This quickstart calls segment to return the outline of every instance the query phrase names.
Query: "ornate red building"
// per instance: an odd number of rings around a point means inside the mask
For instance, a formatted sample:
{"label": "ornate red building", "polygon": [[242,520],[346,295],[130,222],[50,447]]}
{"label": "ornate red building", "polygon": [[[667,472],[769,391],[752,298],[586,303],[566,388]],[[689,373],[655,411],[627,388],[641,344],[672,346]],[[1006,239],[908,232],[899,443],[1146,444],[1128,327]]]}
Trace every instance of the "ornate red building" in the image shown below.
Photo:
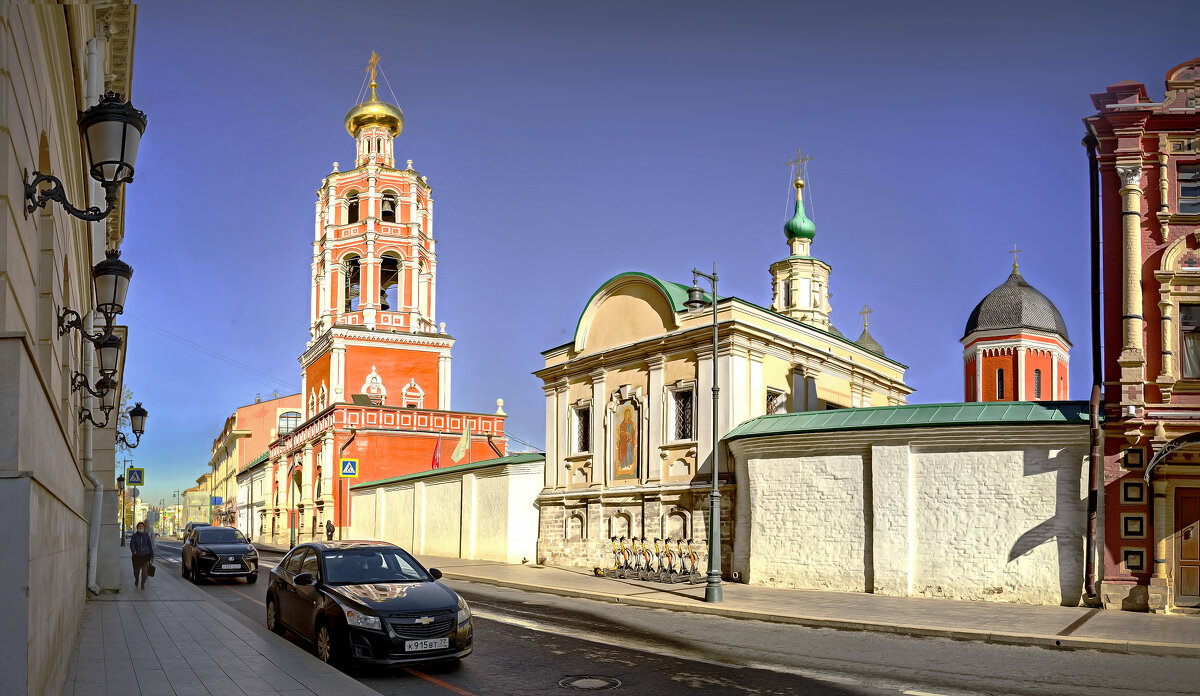
{"label": "ornate red building", "polygon": [[328,174],[317,193],[312,263],[311,337],[301,358],[304,422],[271,444],[269,453],[273,474],[270,534],[280,541],[288,539],[293,525],[298,540],[323,535],[326,521],[333,521],[339,536],[351,525],[348,483],[363,483],[428,470],[440,461],[448,465],[465,431],[469,432],[469,444],[460,463],[505,455],[504,411],[488,414],[452,411],[450,404],[452,338],[436,320],[436,249],[432,225],[432,192],[426,178],[413,169],[411,159],[402,170],[395,165],[394,140],[405,126],[402,110],[378,97],[373,55],[368,98],[351,109],[345,117],[345,127],[357,144],[354,168]]}
{"label": "ornate red building", "polygon": [[1093,238],[1103,262],[1099,286],[1092,291],[1102,297],[1100,333],[1092,339],[1103,343],[1102,378],[1104,403],[1102,492],[1103,546],[1101,597],[1107,607],[1170,611],[1173,607],[1200,605],[1200,446],[1200,313],[1200,61],[1199,57],[1168,70],[1164,99],[1153,101],[1142,84],[1124,80],[1091,97],[1097,113],[1084,119],[1093,175]]}

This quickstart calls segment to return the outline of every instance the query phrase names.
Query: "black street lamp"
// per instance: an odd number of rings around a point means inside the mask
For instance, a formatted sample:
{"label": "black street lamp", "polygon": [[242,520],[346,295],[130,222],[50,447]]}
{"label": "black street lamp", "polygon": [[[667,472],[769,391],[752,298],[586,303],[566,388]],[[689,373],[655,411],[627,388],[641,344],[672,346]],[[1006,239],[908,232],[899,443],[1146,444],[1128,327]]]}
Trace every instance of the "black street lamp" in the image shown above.
{"label": "black street lamp", "polygon": [[25,199],[29,202],[23,209],[26,217],[52,200],[60,203],[69,214],[82,220],[93,222],[102,220],[110,214],[114,207],[120,185],[132,181],[139,142],[147,123],[146,115],[135,108],[118,93],[108,92],[102,96],[97,104],[81,114],[78,119],[78,125],[90,166],[89,175],[105,189],[105,209],[94,206],[84,209],[76,208],[67,201],[62,181],[55,176],[35,171],[30,181],[28,170],[24,172]]}
{"label": "black street lamp", "polygon": [[120,260],[120,252],[116,250],[107,250],[105,259],[93,266],[92,276],[96,300],[96,310],[102,313],[105,319],[105,328],[98,333],[88,334],[83,329],[82,316],[77,312],[68,308],[61,308],[57,319],[59,336],[63,336],[72,329],[79,331],[81,336],[101,349],[101,344],[111,336],[115,317],[122,313],[133,268]]}
{"label": "black street lamp", "polygon": [[[712,478],[710,500],[709,549],[707,579],[705,590],[705,602],[717,603],[723,601],[723,593],[720,562],[720,505],[721,497],[718,486],[719,441],[718,414],[719,395],[717,361],[718,342],[717,287],[718,277],[714,265],[712,275],[693,269],[693,285],[688,291],[688,298],[684,303],[690,313],[698,313],[711,304],[713,310],[712,401]],[[699,277],[707,279],[712,285],[711,301],[706,299],[698,283]]]}
{"label": "black street lamp", "polygon": [[124,434],[118,431],[116,434],[116,441],[122,444],[129,449],[136,448],[140,442],[140,438],[144,433],[146,419],[148,415],[148,411],[142,407],[141,402],[136,402],[134,407],[128,411],[131,427],[135,440],[131,444]]}

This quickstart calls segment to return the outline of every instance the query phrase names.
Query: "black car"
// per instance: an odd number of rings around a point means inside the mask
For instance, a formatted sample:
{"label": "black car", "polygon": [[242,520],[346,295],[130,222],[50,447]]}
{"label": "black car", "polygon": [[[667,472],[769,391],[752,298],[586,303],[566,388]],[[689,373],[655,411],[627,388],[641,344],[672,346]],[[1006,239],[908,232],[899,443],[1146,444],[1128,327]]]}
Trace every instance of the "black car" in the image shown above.
{"label": "black car", "polygon": [[185,537],[182,549],[182,575],[195,583],[206,577],[244,577],[248,583],[256,583],[258,575],[258,553],[238,528],[206,526],[195,527]]}
{"label": "black car", "polygon": [[188,522],[184,530],[183,534],[185,537],[194,529],[198,527],[211,526],[210,524],[201,522]]}
{"label": "black car", "polygon": [[271,572],[266,598],[267,628],[281,635],[286,627],[313,643],[318,657],[329,664],[348,660],[376,664],[393,664],[463,658],[473,651],[473,627],[470,609],[464,599],[440,581],[441,571],[425,568],[399,546],[377,541],[333,541],[308,543],[295,547]]}

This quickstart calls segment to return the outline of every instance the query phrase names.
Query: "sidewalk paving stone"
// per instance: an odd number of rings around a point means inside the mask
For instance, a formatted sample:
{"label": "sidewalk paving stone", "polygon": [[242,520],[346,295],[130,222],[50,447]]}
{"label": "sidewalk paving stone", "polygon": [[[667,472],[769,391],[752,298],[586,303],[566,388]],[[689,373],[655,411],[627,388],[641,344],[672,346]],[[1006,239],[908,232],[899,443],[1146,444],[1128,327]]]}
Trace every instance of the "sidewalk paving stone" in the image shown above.
{"label": "sidewalk paving stone", "polygon": [[774,588],[731,582],[723,583],[724,602],[712,604],[703,602],[704,585],[666,584],[594,576],[590,570],[472,560],[422,555],[417,557],[427,567],[439,568],[446,579],[470,581],[538,592],[647,607],[844,630],[860,630],[1064,649],[1087,649],[1112,652],[1200,657],[1200,616],[1153,614],[1070,606],[1041,606],[917,597],[894,597],[872,594]]}
{"label": "sidewalk paving stone", "polygon": [[223,607],[220,602],[162,566],[143,591],[134,587],[131,564],[122,558],[120,592],[88,598],[62,694],[68,696],[225,696],[293,694],[297,696],[370,696],[378,693],[320,661],[300,647],[267,631],[264,627]]}

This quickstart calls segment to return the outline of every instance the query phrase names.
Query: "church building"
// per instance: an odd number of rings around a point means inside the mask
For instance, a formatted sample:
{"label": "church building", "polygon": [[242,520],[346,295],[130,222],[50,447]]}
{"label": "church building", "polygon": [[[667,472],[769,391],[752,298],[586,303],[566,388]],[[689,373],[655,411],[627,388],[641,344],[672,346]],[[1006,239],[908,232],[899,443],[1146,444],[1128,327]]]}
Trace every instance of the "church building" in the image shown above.
{"label": "church building", "polygon": [[1068,398],[1068,373],[1070,344],[1065,323],[1059,311],[1049,299],[1024,279],[1014,258],[1012,271],[1008,279],[982,299],[969,316],[962,340],[964,368],[965,402],[1064,400]]}
{"label": "church building", "polygon": [[[806,216],[798,178],[795,216],[783,226],[789,254],[770,266],[772,299],[768,308],[731,295],[715,297],[718,345],[713,353],[713,308],[696,313],[688,312],[689,286],[629,270],[604,281],[584,306],[571,342],[543,352],[545,367],[534,374],[542,380],[546,401],[546,459],[544,488],[536,500],[540,513],[537,562],[560,566],[593,567],[612,563],[610,536],[704,540],[708,537],[712,470],[716,466],[721,480],[722,568],[728,573],[733,539],[742,529],[732,524],[740,498],[720,439],[740,424],[762,414],[904,404],[912,389],[904,383],[905,366],[889,357],[865,329],[857,342],[845,338],[830,322],[829,265],[810,255],[816,225]],[[713,441],[712,387],[718,386],[717,443]]]}
{"label": "church building", "polygon": [[503,409],[491,414],[451,410],[451,350],[455,341],[436,317],[437,263],[430,184],[408,161],[402,169],[397,167],[393,142],[405,126],[401,108],[379,99],[376,77],[377,56],[372,56],[367,97],[348,111],[344,125],[356,144],[354,166],[340,172],[336,163],[317,191],[311,272],[310,339],[301,357],[303,421],[270,444],[271,487],[267,535],[279,541],[310,539],[324,534],[327,521],[341,534],[352,524],[349,486],[435,469],[442,463],[470,463],[506,455]]}

